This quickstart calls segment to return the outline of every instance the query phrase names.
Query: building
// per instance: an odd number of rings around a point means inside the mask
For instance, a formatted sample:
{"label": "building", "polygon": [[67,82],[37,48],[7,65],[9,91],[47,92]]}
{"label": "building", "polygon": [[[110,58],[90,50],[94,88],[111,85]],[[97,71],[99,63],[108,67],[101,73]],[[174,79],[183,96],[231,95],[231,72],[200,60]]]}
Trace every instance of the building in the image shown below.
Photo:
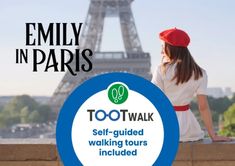
{"label": "building", "polygon": [[220,87],[212,87],[208,88],[208,92],[207,90],[208,96],[210,96],[216,98],[229,97],[229,98],[233,96],[233,93],[230,87],[225,87],[227,88],[223,89]]}

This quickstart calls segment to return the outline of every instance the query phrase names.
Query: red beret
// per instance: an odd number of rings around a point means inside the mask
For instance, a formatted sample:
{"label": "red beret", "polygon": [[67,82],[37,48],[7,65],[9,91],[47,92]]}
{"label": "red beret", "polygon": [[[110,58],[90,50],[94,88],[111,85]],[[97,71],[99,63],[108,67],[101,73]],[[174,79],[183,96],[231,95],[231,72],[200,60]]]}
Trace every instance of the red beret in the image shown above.
{"label": "red beret", "polygon": [[170,29],[164,31],[159,34],[160,39],[171,45],[176,46],[186,47],[188,46],[190,42],[190,38],[187,33],[182,30],[174,28]]}

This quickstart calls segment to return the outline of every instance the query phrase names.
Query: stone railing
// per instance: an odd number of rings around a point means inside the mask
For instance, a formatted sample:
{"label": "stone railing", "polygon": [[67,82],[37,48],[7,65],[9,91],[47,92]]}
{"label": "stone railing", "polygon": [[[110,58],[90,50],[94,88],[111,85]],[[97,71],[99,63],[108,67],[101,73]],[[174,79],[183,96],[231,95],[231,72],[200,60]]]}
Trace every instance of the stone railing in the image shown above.
{"label": "stone railing", "polygon": [[202,140],[204,141],[185,143],[181,143],[179,146],[178,152],[174,163],[173,166],[235,166],[235,141],[231,142],[227,142],[225,143],[219,142],[215,143],[210,141],[211,140]]}
{"label": "stone railing", "polygon": [[0,141],[0,166],[62,166],[57,151],[55,143],[55,140],[51,139],[24,139],[26,140],[18,139],[3,139],[1,140]]}
{"label": "stone railing", "polygon": [[[59,155],[58,155],[55,144],[55,140],[51,139],[35,139],[37,140],[29,139],[23,140],[13,139],[15,140],[7,139],[0,139],[0,166],[61,166],[63,165],[60,161]],[[200,142],[186,143],[181,143],[173,166],[235,166],[235,142],[223,143],[213,143],[209,140],[205,140]]]}

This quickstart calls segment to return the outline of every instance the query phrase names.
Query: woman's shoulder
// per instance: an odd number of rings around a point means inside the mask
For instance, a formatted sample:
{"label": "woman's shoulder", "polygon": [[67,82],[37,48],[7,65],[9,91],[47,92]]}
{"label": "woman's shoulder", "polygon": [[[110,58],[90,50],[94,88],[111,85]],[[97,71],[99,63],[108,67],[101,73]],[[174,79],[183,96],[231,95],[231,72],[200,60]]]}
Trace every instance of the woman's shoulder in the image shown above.
{"label": "woman's shoulder", "polygon": [[199,86],[202,85],[207,85],[208,80],[208,76],[206,70],[202,68],[201,67],[202,74],[203,75],[196,80],[195,79],[194,77],[195,83],[196,81]]}
{"label": "woman's shoulder", "polygon": [[169,69],[172,68],[172,65],[166,63],[164,64],[157,65],[157,66],[154,71],[161,74],[165,73],[166,74]]}
{"label": "woman's shoulder", "polygon": [[208,77],[207,74],[206,70],[202,68],[201,67],[202,73],[202,78],[207,78]]}
{"label": "woman's shoulder", "polygon": [[174,70],[176,66],[176,63],[163,63],[157,66],[157,70],[162,71],[165,67],[166,72],[168,70]]}

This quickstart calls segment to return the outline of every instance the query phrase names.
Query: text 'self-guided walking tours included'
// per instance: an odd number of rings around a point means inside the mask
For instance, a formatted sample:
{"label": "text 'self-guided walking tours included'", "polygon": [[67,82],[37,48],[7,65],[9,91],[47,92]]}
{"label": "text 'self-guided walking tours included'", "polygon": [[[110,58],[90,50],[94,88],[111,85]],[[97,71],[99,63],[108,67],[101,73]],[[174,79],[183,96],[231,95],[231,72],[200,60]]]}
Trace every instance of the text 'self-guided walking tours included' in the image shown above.
{"label": "text 'self-guided walking tours included'", "polygon": [[81,165],[90,166],[97,166],[120,165],[136,165],[140,166],[163,165],[171,165],[177,152],[179,137],[179,131],[176,116],[172,106],[166,96],[158,88],[148,81],[136,75],[125,73],[111,73],[94,77],[76,88],[74,92],[70,95],[64,104],[59,115],[56,134],[57,144],[61,158],[65,166],[77,166]]}

